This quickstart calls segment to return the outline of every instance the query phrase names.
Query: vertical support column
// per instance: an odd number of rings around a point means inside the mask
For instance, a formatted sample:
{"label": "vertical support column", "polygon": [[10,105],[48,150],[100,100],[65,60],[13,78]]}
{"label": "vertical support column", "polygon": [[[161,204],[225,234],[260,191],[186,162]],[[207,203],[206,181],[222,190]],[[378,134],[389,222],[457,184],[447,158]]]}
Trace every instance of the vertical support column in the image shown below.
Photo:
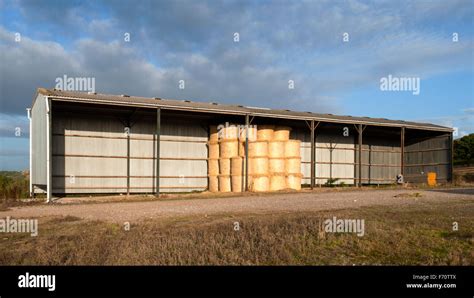
{"label": "vertical support column", "polygon": [[33,169],[32,162],[32,143],[33,145],[32,136],[32,118],[31,114],[32,110],[29,108],[27,108],[27,116],[29,120],[29,196],[32,197],[33,197],[33,193],[32,174],[32,167]]}
{"label": "vertical support column", "polygon": [[127,125],[128,129],[127,134],[127,172],[126,176],[127,178],[127,196],[131,195],[130,194],[130,128],[130,119],[128,119]]}
{"label": "vertical support column", "polygon": [[400,143],[401,155],[401,172],[400,172],[403,177],[404,175],[404,157],[405,139],[405,127],[402,127],[401,130],[401,139]]}
{"label": "vertical support column", "polygon": [[453,158],[454,150],[454,138],[453,133],[452,131],[449,135],[450,145],[450,156],[449,173],[449,182],[453,183],[453,169],[454,163],[453,165],[454,157]]}
{"label": "vertical support column", "polygon": [[311,163],[310,167],[311,171],[310,177],[311,181],[310,183],[311,189],[314,189],[315,181],[315,121],[313,120],[311,120],[310,130],[311,132]]}
{"label": "vertical support column", "polygon": [[160,191],[160,146],[161,126],[161,108],[159,107],[157,108],[156,119],[156,170],[156,184],[155,195],[159,197]]}
{"label": "vertical support column", "polygon": [[52,103],[50,98],[46,97],[46,154],[47,154],[46,158],[47,166],[46,164],[47,172],[47,202],[50,203],[52,202],[52,145],[52,108],[51,103]]}
{"label": "vertical support column", "polygon": [[248,146],[249,128],[249,114],[246,114],[245,119],[246,132],[245,143],[245,189],[246,193],[249,189],[248,176]]}
{"label": "vertical support column", "polygon": [[362,124],[359,124],[358,127],[358,134],[359,154],[359,176],[358,186],[361,187],[362,185],[362,147],[363,135],[362,137],[363,132],[363,128]]}

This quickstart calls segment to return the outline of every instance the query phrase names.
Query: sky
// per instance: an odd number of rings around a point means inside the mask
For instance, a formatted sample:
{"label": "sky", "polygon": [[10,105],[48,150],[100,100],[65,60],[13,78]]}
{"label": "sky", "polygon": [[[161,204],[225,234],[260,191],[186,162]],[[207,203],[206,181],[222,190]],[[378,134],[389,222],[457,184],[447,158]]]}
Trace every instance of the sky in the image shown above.
{"label": "sky", "polygon": [[[28,168],[28,121],[26,112],[38,87],[54,88],[59,76],[95,78],[95,92],[235,104],[357,116],[363,116],[433,123],[457,128],[458,137],[474,132],[474,0],[352,1],[295,0],[291,1],[207,1],[193,0],[171,1],[134,1],[116,0],[76,1],[34,0],[30,1],[0,0],[0,170],[23,170]],[[413,90],[381,90],[381,80],[389,77],[401,79],[419,80],[419,94]],[[184,89],[179,89],[181,79],[185,82]]]}

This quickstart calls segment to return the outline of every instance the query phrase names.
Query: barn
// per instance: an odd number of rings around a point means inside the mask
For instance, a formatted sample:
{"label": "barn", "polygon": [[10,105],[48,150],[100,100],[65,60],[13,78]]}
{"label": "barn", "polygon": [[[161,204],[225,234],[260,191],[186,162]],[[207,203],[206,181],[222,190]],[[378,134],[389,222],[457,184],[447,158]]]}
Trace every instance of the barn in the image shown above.
{"label": "barn", "polygon": [[453,132],[451,128],[430,124],[375,118],[343,116],[235,105],[157,98],[148,98],[125,95],[111,95],[87,92],[76,92],[39,88],[34,96],[32,106],[29,110],[30,128],[30,195],[43,193],[49,198],[70,194],[116,194],[185,192],[204,191],[210,188],[211,178],[209,169],[212,127],[238,127],[244,132],[240,157],[243,163],[241,191],[248,191],[250,187],[249,168],[249,126],[258,130],[262,127],[289,127],[291,141],[295,140],[299,147],[298,157],[300,177],[297,181],[303,187],[313,188],[318,185],[341,184],[357,186],[375,184],[392,184],[397,182],[397,175],[402,175],[405,182],[426,183],[428,176],[438,183],[446,183],[452,180],[452,154]]}

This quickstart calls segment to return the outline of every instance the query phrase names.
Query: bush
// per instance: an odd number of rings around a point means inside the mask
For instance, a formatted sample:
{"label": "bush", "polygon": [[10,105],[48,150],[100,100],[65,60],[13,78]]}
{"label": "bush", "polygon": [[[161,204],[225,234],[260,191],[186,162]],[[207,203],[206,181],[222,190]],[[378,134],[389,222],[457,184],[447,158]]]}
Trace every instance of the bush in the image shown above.
{"label": "bush", "polygon": [[29,180],[26,175],[20,172],[0,172],[0,196],[2,200],[17,200],[23,198],[27,198],[29,195]]}

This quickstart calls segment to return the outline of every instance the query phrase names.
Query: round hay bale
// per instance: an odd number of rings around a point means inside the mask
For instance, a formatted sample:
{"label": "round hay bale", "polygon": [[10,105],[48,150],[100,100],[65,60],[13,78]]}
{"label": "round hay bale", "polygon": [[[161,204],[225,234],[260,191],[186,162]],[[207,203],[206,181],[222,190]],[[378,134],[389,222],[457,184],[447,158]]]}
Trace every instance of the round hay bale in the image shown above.
{"label": "round hay bale", "polygon": [[[248,129],[248,140],[251,141],[256,141],[257,139],[257,128],[254,126],[249,126]],[[240,135],[239,137],[240,141],[245,142],[246,140],[246,131],[245,127],[242,129],[240,129]]]}
{"label": "round hay bale", "polygon": [[219,140],[218,133],[217,125],[210,125],[210,132],[209,141],[212,142],[217,142]]}
{"label": "round hay bale", "polygon": [[239,153],[240,158],[241,157],[245,157],[245,142],[239,141],[239,151],[238,149]]}
{"label": "round hay bale", "polygon": [[258,125],[257,130],[257,140],[261,141],[265,140],[268,141],[273,140],[274,134],[274,125]]}
{"label": "round hay bale", "polygon": [[268,191],[269,189],[269,177],[266,175],[252,175],[250,186],[251,191],[260,192]]}
{"label": "round hay bale", "polygon": [[220,128],[219,135],[219,140],[231,140],[239,138],[239,126],[234,124],[230,124],[226,123],[226,125],[220,125],[219,128]]}
{"label": "round hay bale", "polygon": [[269,169],[269,161],[268,157],[249,157],[249,174],[254,175],[268,175]]}
{"label": "round hay bale", "polygon": [[244,159],[241,157],[235,157],[231,158],[231,174],[234,175],[243,175],[244,163]]}
{"label": "round hay bale", "polygon": [[283,174],[275,174],[270,176],[270,181],[269,190],[271,191],[275,191],[282,190],[286,188],[286,176],[283,172]]}
{"label": "round hay bale", "polygon": [[218,175],[219,173],[219,159],[215,158],[209,158],[208,161],[208,175]]}
{"label": "round hay bale", "polygon": [[218,176],[219,186],[219,191],[222,192],[231,192],[231,179],[230,175],[220,175]]}
{"label": "round hay bale", "polygon": [[232,190],[232,192],[242,192],[243,178],[243,176],[241,175],[231,175],[231,180],[232,186],[231,184]]}
{"label": "round hay bale", "polygon": [[285,163],[286,173],[291,174],[301,174],[301,158],[299,157],[289,157],[285,159],[286,161]]}
{"label": "round hay bale", "polygon": [[220,158],[228,158],[235,157],[239,155],[238,150],[239,150],[238,141],[237,139],[221,139],[219,143]]}
{"label": "round hay bale", "polygon": [[300,157],[300,149],[301,141],[299,140],[287,140],[289,141],[285,142],[285,156],[288,157]]}
{"label": "round hay bale", "polygon": [[231,159],[229,158],[220,158],[219,161],[219,174],[224,175],[230,175],[231,173]]}
{"label": "round hay bale", "polygon": [[208,148],[209,158],[215,159],[219,158],[219,144],[218,142],[214,142],[210,141],[212,142],[208,142]]}
{"label": "round hay bale", "polygon": [[266,141],[255,141],[253,142],[249,142],[248,147],[248,151],[249,157],[267,157],[268,155],[268,142]]}
{"label": "round hay bale", "polygon": [[288,174],[286,178],[286,184],[287,188],[293,189],[296,190],[301,190],[301,188],[302,174]]}
{"label": "round hay bale", "polygon": [[210,192],[218,192],[219,188],[218,187],[218,176],[216,175],[210,175],[208,178],[208,187]]}
{"label": "round hay bale", "polygon": [[269,158],[269,172],[270,174],[275,173],[285,173],[286,164],[286,160],[283,158]]}
{"label": "round hay bale", "polygon": [[285,146],[286,142],[282,141],[269,141],[268,144],[268,156],[271,158],[281,158],[285,157]]}
{"label": "round hay bale", "polygon": [[274,130],[274,133],[273,140],[286,141],[288,141],[290,136],[291,128],[292,127],[284,126],[276,126]]}

